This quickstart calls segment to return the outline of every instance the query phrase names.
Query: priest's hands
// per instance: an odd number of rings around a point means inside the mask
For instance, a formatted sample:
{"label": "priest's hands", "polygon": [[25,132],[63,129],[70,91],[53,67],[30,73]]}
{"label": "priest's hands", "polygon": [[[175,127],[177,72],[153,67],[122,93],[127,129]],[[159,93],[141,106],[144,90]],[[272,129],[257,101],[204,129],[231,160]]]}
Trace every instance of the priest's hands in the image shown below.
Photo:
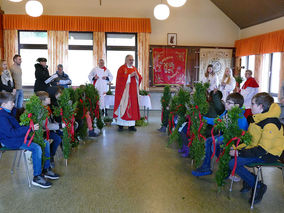
{"label": "priest's hands", "polygon": [[131,73],[130,76],[131,77],[138,77],[136,70],[135,72]]}

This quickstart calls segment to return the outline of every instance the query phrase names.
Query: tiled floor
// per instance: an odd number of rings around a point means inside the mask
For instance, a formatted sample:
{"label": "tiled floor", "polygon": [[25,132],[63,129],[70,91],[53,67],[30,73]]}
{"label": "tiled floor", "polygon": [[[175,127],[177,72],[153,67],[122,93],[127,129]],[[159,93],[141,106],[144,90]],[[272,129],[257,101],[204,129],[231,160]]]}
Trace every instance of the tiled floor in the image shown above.
{"label": "tiled floor", "polygon": [[[67,168],[63,159],[56,159],[56,171],[61,174],[61,178],[53,183],[52,188],[46,190],[34,187],[28,189],[23,164],[16,170],[14,175],[9,174],[14,152],[4,153],[0,162],[0,213],[39,212],[66,212],[70,213],[77,212],[131,212],[136,213],[145,212],[172,213],[187,212],[250,212],[248,200],[249,194],[239,194],[241,186],[239,182],[234,185],[233,192],[229,193],[227,188],[222,192],[217,193],[217,190],[213,175],[201,178],[196,178],[191,175],[192,168],[189,159],[180,158],[175,147],[167,147],[167,136],[158,132],[160,112],[150,112],[150,124],[146,127],[140,127],[136,133],[125,132],[119,133],[114,126],[105,128],[102,135],[79,146],[72,154]],[[264,178],[268,188],[262,202],[255,206],[254,212],[284,212],[284,186],[281,171],[277,169],[264,169]],[[32,166],[29,173],[32,174]]]}

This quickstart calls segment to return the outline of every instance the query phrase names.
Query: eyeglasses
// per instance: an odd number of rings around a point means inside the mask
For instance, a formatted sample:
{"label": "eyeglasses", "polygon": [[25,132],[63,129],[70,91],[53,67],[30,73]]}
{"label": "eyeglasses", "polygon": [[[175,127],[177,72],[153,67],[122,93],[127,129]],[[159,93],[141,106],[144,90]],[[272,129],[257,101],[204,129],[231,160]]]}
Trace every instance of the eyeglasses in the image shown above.
{"label": "eyeglasses", "polygon": [[233,106],[234,102],[228,101],[227,102],[226,100],[226,104],[231,105],[232,104]]}

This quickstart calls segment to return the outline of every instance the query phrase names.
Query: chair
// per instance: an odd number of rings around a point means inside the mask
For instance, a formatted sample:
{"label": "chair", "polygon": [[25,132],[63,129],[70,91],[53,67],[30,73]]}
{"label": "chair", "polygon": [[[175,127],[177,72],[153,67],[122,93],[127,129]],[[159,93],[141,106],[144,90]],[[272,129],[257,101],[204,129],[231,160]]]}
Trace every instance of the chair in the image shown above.
{"label": "chair", "polygon": [[[253,168],[254,174],[255,172],[255,167],[257,170],[256,175],[256,179],[254,189],[253,197],[251,205],[251,209],[253,209],[254,205],[255,196],[256,192],[257,184],[259,180],[263,183],[264,181],[262,171],[262,167],[272,167],[281,169],[283,178],[283,184],[284,182],[284,164],[279,161],[278,161],[274,163],[253,163],[246,166],[249,168]],[[234,181],[232,180],[231,182],[230,191],[232,191],[232,186]]]}
{"label": "chair", "polygon": [[25,152],[28,150],[18,149],[11,149],[4,147],[0,147],[0,160],[1,158],[3,153],[7,151],[15,151],[15,155],[13,161],[11,170],[11,174],[15,173],[14,172],[15,165],[17,160],[18,153],[20,154],[18,159],[18,163],[17,167],[19,167],[20,162],[22,155],[23,157],[23,161],[25,169],[27,179],[28,183],[28,186],[31,187],[31,180],[29,174],[28,168],[28,164]]}

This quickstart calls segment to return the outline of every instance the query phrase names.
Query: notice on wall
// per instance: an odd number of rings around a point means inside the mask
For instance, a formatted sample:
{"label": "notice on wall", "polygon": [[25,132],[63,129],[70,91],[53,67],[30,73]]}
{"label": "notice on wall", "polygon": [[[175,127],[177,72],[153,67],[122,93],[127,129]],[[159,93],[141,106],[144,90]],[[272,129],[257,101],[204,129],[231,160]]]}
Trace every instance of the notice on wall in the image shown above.
{"label": "notice on wall", "polygon": [[187,53],[187,49],[177,48],[154,48],[152,49],[153,67],[153,80],[154,85],[184,85],[186,82],[186,69]]}

